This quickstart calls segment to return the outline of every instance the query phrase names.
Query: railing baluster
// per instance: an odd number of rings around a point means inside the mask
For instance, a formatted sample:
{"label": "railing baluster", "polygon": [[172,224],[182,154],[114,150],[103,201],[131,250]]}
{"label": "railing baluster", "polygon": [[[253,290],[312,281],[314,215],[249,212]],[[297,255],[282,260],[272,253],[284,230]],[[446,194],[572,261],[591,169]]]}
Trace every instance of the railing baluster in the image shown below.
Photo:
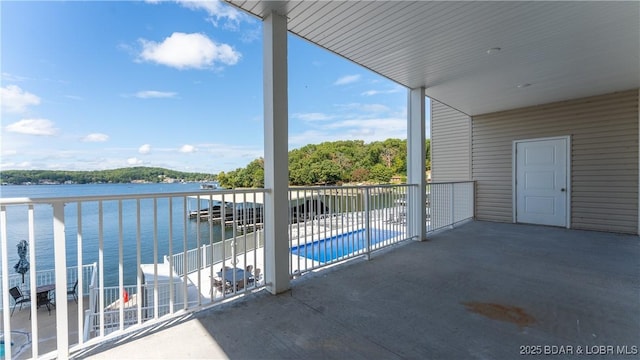
{"label": "railing baluster", "polygon": [[146,293],[143,293],[142,289],[142,285],[143,279],[142,280],[141,259],[141,206],[140,199],[136,199],[136,275],[136,287],[137,309],[137,322],[139,325],[142,324],[142,307],[145,296],[146,298]]}
{"label": "railing baluster", "polygon": [[159,318],[159,287],[158,264],[158,220],[157,203],[157,199],[155,196],[153,199],[153,269],[154,273],[153,284],[154,284],[153,289],[154,303],[153,314],[154,320]]}
{"label": "railing baluster", "polygon": [[[37,299],[37,293],[36,289],[37,285],[37,270],[38,266],[36,262],[36,253],[35,230],[35,224],[34,205],[30,204],[28,207],[28,218],[29,244],[31,245],[29,248],[29,260],[31,264],[30,279],[30,292],[29,297],[32,299]],[[32,358],[38,358],[39,354],[39,335],[37,331],[32,332]],[[37,311],[37,307],[32,304],[30,309],[31,315],[31,325],[32,329],[37,328],[38,320]],[[36,286],[32,286],[32,284],[36,284]]]}
{"label": "railing baluster", "polygon": [[[84,342],[84,337],[82,331],[85,319],[84,318],[84,277],[83,254],[83,243],[82,220],[82,201],[77,203],[77,233],[77,286],[76,290],[77,294],[77,316],[78,342],[81,346]],[[35,257],[35,251],[34,253],[34,259]]]}
{"label": "railing baluster", "polygon": [[364,214],[365,218],[364,222],[365,228],[365,236],[366,250],[367,260],[370,260],[371,245],[370,240],[371,233],[370,232],[370,203],[369,205],[370,197],[370,192],[368,187],[365,188],[364,203]]}
{"label": "railing baluster", "polygon": [[123,245],[123,215],[122,200],[118,200],[118,205],[118,270],[118,289],[121,301],[119,305],[119,329],[124,331],[124,308],[125,304],[124,291],[124,267],[123,252],[124,254]]}
{"label": "railing baluster", "polygon": [[103,202],[99,200],[98,205],[98,225],[99,237],[98,235],[99,243],[98,267],[99,283],[99,327],[99,331],[100,337],[105,337],[105,323],[104,310],[105,304],[104,293],[103,289],[105,288],[104,277],[104,230],[103,207]]}
{"label": "railing baluster", "polygon": [[55,283],[56,287],[55,296],[56,302],[57,354],[58,359],[67,359],[69,355],[68,320],[68,307],[66,299],[66,284],[67,280],[66,265],[66,246],[65,229],[64,206],[64,202],[55,202],[53,205],[53,231],[55,266]]}
{"label": "railing baluster", "polygon": [[[169,314],[173,314],[174,312],[175,295],[174,294],[174,284],[173,280],[174,274],[174,268],[173,245],[173,202],[174,198],[169,196],[168,201],[168,251],[169,277],[168,281],[169,283]],[[186,217],[186,212],[184,213]]]}

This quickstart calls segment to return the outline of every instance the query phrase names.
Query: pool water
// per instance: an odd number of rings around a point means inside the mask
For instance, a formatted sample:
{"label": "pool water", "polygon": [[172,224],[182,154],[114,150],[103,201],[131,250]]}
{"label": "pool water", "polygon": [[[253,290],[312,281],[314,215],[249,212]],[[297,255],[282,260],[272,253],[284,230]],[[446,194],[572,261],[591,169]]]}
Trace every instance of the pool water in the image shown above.
{"label": "pool water", "polygon": [[[342,234],[333,237],[320,240],[291,248],[292,255],[293,254],[321,262],[329,262],[366,248],[365,229],[355,231]],[[370,238],[371,246],[383,241],[399,235],[399,231],[371,229]]]}

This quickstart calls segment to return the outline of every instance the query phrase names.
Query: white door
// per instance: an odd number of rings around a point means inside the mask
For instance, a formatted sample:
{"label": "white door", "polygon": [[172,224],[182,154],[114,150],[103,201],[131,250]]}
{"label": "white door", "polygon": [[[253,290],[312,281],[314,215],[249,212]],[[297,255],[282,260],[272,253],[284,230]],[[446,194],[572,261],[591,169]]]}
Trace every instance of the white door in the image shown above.
{"label": "white door", "polygon": [[557,226],[567,226],[567,198],[568,194],[567,179],[567,147],[568,139],[564,138],[547,139],[516,142],[516,169],[515,173],[516,179],[516,222]]}

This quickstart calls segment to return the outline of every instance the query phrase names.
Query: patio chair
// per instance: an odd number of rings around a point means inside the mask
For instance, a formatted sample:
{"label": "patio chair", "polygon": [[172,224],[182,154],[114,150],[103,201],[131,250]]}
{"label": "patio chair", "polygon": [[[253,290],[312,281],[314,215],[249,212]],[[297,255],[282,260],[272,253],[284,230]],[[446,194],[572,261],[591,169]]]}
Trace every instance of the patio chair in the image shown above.
{"label": "patio chair", "polygon": [[213,278],[212,279],[212,284],[211,291],[212,299],[215,295],[215,291],[225,294],[233,292],[233,288],[232,284],[228,281],[223,281],[221,278],[215,277]]}
{"label": "patio chair", "polygon": [[68,288],[67,291],[67,296],[70,295],[72,295],[75,302],[77,305],[77,292],[78,280],[76,280],[73,286]]}
{"label": "patio chair", "polygon": [[23,303],[30,303],[30,298],[26,296],[21,292],[20,288],[16,286],[16,287],[11,288],[9,291],[14,300],[14,304],[10,316],[12,316],[15,309],[16,305],[20,304],[20,311]]}

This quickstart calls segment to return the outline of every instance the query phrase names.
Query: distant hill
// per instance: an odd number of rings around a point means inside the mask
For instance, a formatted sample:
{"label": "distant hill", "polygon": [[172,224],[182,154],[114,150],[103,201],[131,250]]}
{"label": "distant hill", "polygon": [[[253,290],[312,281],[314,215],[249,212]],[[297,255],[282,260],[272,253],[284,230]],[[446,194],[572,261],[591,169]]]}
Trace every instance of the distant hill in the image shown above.
{"label": "distant hill", "polygon": [[[310,185],[352,183],[389,183],[394,176],[400,179],[406,177],[407,159],[407,140],[399,139],[386,139],[388,140],[366,143],[361,140],[327,142],[307,145],[301,148],[292,150],[288,152],[289,168],[289,185]],[[246,167],[218,174],[218,181],[224,188],[253,187],[263,187],[264,173],[264,160],[260,158],[249,163]],[[430,140],[426,139],[425,170],[430,170]]]}
{"label": "distant hill", "polygon": [[73,171],[51,170],[6,170],[0,172],[0,182],[3,184],[52,184],[75,183],[79,184],[94,183],[120,183],[143,182],[154,183],[180,181],[212,181],[216,179],[216,175],[211,174],[199,173],[181,172],[162,168],[152,167],[132,167],[118,169],[91,171]]}

